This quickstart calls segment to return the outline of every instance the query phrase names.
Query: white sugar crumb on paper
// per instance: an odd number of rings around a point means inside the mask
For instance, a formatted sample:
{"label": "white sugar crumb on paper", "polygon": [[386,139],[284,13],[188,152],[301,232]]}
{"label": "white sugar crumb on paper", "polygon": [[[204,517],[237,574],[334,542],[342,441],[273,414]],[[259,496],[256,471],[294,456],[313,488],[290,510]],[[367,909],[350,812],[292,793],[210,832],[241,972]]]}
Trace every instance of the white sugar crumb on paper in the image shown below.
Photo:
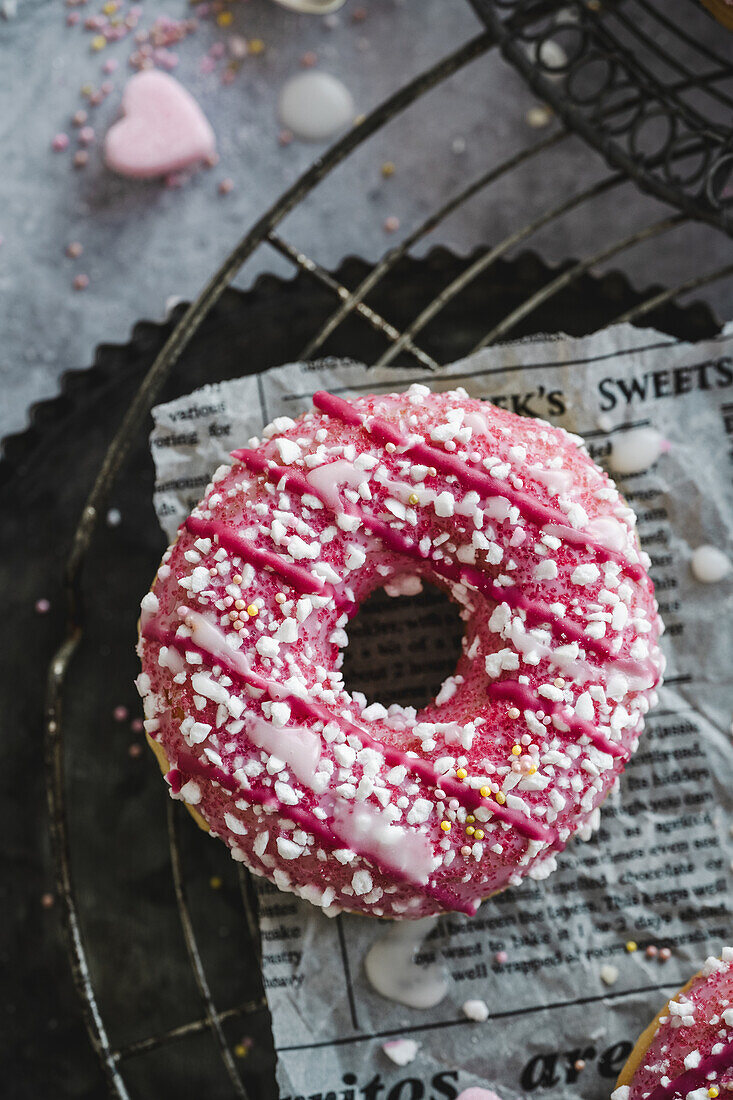
{"label": "white sugar crumb on paper", "polygon": [[617,981],[619,976],[619,972],[618,968],[610,964],[604,964],[599,971],[601,980],[608,986],[614,985]]}
{"label": "white sugar crumb on paper", "polygon": [[[733,858],[733,837],[722,823],[733,819],[733,740],[727,735],[733,715],[733,655],[728,628],[733,612],[733,588],[728,577],[705,587],[690,568],[693,550],[706,545],[724,552],[733,545],[733,499],[725,407],[733,404],[733,325],[714,338],[685,345],[652,331],[619,326],[587,338],[541,337],[487,350],[444,369],[429,382],[434,390],[463,385],[471,395],[552,423],[585,437],[592,458],[608,470],[612,444],[642,422],[674,444],[641,472],[618,476],[620,522],[627,504],[636,512],[643,549],[650,555],[661,613],[666,622],[667,684],[648,720],[636,760],[608,801],[602,844],[568,844],[551,879],[484,902],[475,918],[442,916],[419,948],[414,969],[420,977],[446,967],[448,993],[420,1009],[387,1000],[369,985],[363,961],[377,934],[374,920],[335,912],[330,894],[304,888],[326,911],[257,878],[264,978],[276,1049],[278,1086],[283,1097],[353,1093],[358,1100],[378,1073],[385,1084],[381,1100],[404,1078],[414,1078],[425,1099],[480,1084],[507,1098],[517,1097],[522,1073],[531,1079],[540,1016],[521,1012],[526,1006],[568,1001],[561,1011],[542,1010],[541,1050],[564,1051],[568,1033],[580,1048],[596,1047],[582,1078],[584,1100],[607,1100],[612,1082],[595,1071],[605,1055],[613,1063],[616,1039],[640,1032],[638,996],[572,1004],[588,992],[609,993],[599,975],[602,964],[618,971],[614,994],[668,980],[661,947],[656,958],[628,957],[619,927],[649,929],[639,941],[673,942],[685,975],[696,972],[707,955],[719,955],[720,878]],[[366,369],[354,362],[332,361],[288,366],[208,387],[155,409],[152,452],[156,468],[155,510],[169,540],[200,498],[217,467],[231,465],[230,451],[260,437],[266,422],[306,412],[316,389],[334,390],[346,397],[408,389],[417,377],[411,368]],[[445,642],[442,622],[419,630],[389,601],[389,658],[363,657],[359,673],[372,701],[382,699],[383,680],[399,663],[416,668],[410,687],[420,686],[424,655],[439,653]],[[537,579],[556,614],[572,619],[578,614],[571,600],[592,592],[599,617],[624,604],[623,581],[613,563],[596,561],[602,575],[589,587],[575,585],[571,594],[551,591],[555,578]],[[407,1028],[423,1025],[420,1044],[409,1067],[401,1070],[374,1042],[353,1042],[355,1036],[375,1034],[407,1039]],[[527,736],[552,735],[547,762],[562,779],[574,743],[547,715],[549,725],[536,724]],[[613,699],[597,690],[581,703],[577,717],[608,725]],[[493,536],[483,528],[475,539],[476,559],[505,572],[507,563],[494,562]],[[277,849],[274,822],[264,815],[257,836],[257,852],[267,859]],[[470,1021],[459,1006],[488,998],[493,1009],[487,1024]],[[413,575],[384,578],[396,597],[411,595],[421,582]],[[541,1088],[543,1100],[567,1100],[568,1088],[557,1062],[559,1083]],[[450,762],[461,750],[440,735],[431,753]],[[292,827],[288,855],[296,878],[301,831]],[[646,622],[639,622],[633,660],[645,661]],[[292,617],[300,624],[313,612],[308,596],[293,605]],[[354,857],[341,850],[348,881],[365,868]],[[548,550],[536,562],[554,559],[550,530],[532,540]],[[504,843],[478,858],[502,857],[513,835],[508,831]],[[576,797],[568,778],[556,791],[565,803]],[[410,478],[422,492],[428,471],[414,468]],[[476,1058],[491,1027],[491,1058]],[[517,678],[523,669],[498,668],[501,678]],[[611,490],[600,487],[597,498],[613,505]],[[430,690],[456,672],[441,669]],[[506,776],[493,774],[490,781],[501,789]],[[628,1090],[619,1089],[613,1100],[628,1100]],[[493,1017],[512,1011],[505,1026]],[[513,717],[525,732],[521,707]],[[456,825],[450,837],[465,842]],[[660,911],[669,920],[658,930]]]}
{"label": "white sugar crumb on paper", "polygon": [[476,1022],[483,1022],[487,1020],[489,1016],[489,1011],[488,1007],[484,1001],[479,999],[472,999],[464,1002],[462,1006],[462,1010],[465,1016],[469,1019]]}
{"label": "white sugar crumb on paper", "polygon": [[419,1049],[420,1044],[414,1040],[406,1039],[399,1039],[395,1040],[391,1040],[382,1044],[382,1049],[390,1060],[399,1066],[406,1066],[415,1060]]}

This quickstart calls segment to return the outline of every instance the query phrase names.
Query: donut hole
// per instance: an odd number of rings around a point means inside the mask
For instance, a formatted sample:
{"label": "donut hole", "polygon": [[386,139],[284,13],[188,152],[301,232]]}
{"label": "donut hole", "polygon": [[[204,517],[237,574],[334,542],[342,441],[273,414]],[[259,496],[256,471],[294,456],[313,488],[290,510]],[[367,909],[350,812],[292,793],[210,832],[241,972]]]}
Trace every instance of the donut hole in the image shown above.
{"label": "donut hole", "polygon": [[349,643],[344,652],[342,671],[346,689],[351,693],[363,693],[369,704],[378,702],[387,707],[395,703],[420,710],[435,698],[444,680],[455,672],[461,653],[461,642],[464,630],[459,607],[440,589],[424,581],[418,594],[391,596],[382,587],[372,592],[346,627]]}

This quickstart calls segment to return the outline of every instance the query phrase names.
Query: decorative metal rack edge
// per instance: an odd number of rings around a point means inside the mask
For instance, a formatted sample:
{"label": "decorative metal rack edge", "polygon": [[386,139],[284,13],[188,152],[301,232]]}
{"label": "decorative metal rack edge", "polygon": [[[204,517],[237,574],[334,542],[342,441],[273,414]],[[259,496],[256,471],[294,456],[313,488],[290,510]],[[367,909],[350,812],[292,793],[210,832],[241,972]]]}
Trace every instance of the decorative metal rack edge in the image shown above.
{"label": "decorative metal rack edge", "polygon": [[[209,311],[256,248],[266,242],[295,266],[331,289],[339,302],[336,311],[303,351],[303,358],[312,355],[352,310],[382,332],[390,346],[379,362],[387,363],[403,349],[423,367],[434,371],[440,365],[414,342],[415,335],[486,267],[544,225],[624,180],[616,173],[567,200],[481,255],[402,333],[364,301],[366,295],[416,243],[466,200],[503,175],[562,140],[566,134],[559,131],[479,177],[433,213],[398,246],[389,251],[354,291],[343,286],[327,271],[274,232],[284,217],[357,147],[409,104],[497,44],[495,36],[487,32],[475,37],[397,91],[319,158],[248,231],[183,315],[150,368],[109,447],[81,515],[66,566],[64,580],[68,602],[68,631],[49,666],[45,705],[47,795],[53,852],[72,972],[81,1001],[87,1030],[112,1094],[125,1100],[130,1096],[120,1071],[121,1061],[207,1029],[213,1034],[236,1096],[248,1097],[221,1027],[229,1019],[259,1009],[263,1000],[218,1012],[210,992],[187,903],[176,836],[177,823],[173,809],[169,811],[169,838],[174,884],[186,944],[203,1007],[204,1017],[116,1050],[111,1043],[94,989],[74,893],[65,799],[63,701],[68,668],[82,636],[84,612],[80,581],[82,571],[106,498],[126,458],[133,436],[138,432],[171,370]],[[485,336],[480,347],[505,334],[528,313],[598,263],[679,225],[685,216],[673,214],[560,271],[553,279]],[[733,274],[733,263],[657,293],[623,315],[623,320],[634,320],[680,294]],[[244,874],[239,875],[246,915],[254,928]]]}
{"label": "decorative metal rack edge", "polygon": [[[733,197],[723,186],[733,172],[733,132],[686,102],[680,94],[695,88],[733,108],[733,97],[716,86],[733,76],[730,60],[699,44],[693,35],[655,8],[655,0],[632,0],[642,14],[657,21],[659,28],[719,67],[696,75],[685,63],[651,39],[633,19],[626,18],[624,0],[468,0],[511,64],[521,73],[541,100],[549,104],[566,125],[602,154],[609,163],[646,190],[698,220],[706,221],[733,235]],[[635,114],[628,124],[611,130],[608,120],[608,105],[618,93],[629,90],[636,91]],[[644,126],[662,118],[668,122],[668,134],[662,147],[650,158],[638,146]],[[580,46],[564,63],[554,63],[546,48],[555,35],[574,30]],[[588,80],[592,65],[606,66],[606,80],[598,80],[594,95],[573,93],[572,82],[585,67]],[[682,80],[668,85],[640,59],[644,48],[663,65],[678,71]],[[672,161],[688,158],[699,154],[700,166],[686,179],[674,175]],[[614,17],[639,49],[632,49],[612,27]],[[699,9],[701,0],[688,0]],[[551,23],[559,15],[563,21]]]}

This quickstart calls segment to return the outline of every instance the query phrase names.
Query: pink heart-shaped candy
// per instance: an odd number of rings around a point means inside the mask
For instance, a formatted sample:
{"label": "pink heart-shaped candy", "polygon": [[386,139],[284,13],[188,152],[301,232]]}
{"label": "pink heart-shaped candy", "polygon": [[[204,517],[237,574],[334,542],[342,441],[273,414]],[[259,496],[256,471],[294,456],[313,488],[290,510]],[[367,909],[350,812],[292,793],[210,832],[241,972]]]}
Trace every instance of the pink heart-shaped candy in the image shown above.
{"label": "pink heart-shaped candy", "polygon": [[106,135],[104,148],[106,164],[114,171],[133,178],[152,178],[178,171],[212,157],[215,151],[215,135],[201,109],[187,90],[171,76],[156,70],[147,70],[134,75],[127,83],[122,96],[123,117],[112,126]]}

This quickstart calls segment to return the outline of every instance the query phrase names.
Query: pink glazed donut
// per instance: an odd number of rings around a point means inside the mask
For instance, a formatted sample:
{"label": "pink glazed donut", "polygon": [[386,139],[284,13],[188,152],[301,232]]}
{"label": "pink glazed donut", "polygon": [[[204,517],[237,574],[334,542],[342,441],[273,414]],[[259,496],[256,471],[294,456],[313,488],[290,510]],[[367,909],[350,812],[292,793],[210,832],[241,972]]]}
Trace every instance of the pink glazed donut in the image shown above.
{"label": "pink glazed donut", "polygon": [[733,1089],[733,948],[723,948],[722,958],[709,957],[700,972],[668,1003],[640,1037],[619,1078],[612,1100],[712,1100],[728,1097]]}
{"label": "pink glazed donut", "polygon": [[[573,833],[589,834],[601,804],[635,748],[664,667],[658,643],[662,628],[631,512],[608,477],[590,460],[580,439],[541,421],[523,418],[469,397],[462,389],[438,394],[414,384],[406,393],[347,400],[322,391],[312,398],[315,408],[294,421],[280,416],[221,469],[163,559],[151,592],[142,601],[139,690],[144,700],[147,732],[172,792],[254,872],[332,912],[346,909],[384,917],[417,918],[447,910],[474,913],[482,899],[528,876],[544,879]],[[457,669],[423,710],[372,703],[346,689],[339,670],[348,622],[367,595],[383,586],[390,594],[415,593],[423,580],[441,588],[460,605],[466,633]]]}

